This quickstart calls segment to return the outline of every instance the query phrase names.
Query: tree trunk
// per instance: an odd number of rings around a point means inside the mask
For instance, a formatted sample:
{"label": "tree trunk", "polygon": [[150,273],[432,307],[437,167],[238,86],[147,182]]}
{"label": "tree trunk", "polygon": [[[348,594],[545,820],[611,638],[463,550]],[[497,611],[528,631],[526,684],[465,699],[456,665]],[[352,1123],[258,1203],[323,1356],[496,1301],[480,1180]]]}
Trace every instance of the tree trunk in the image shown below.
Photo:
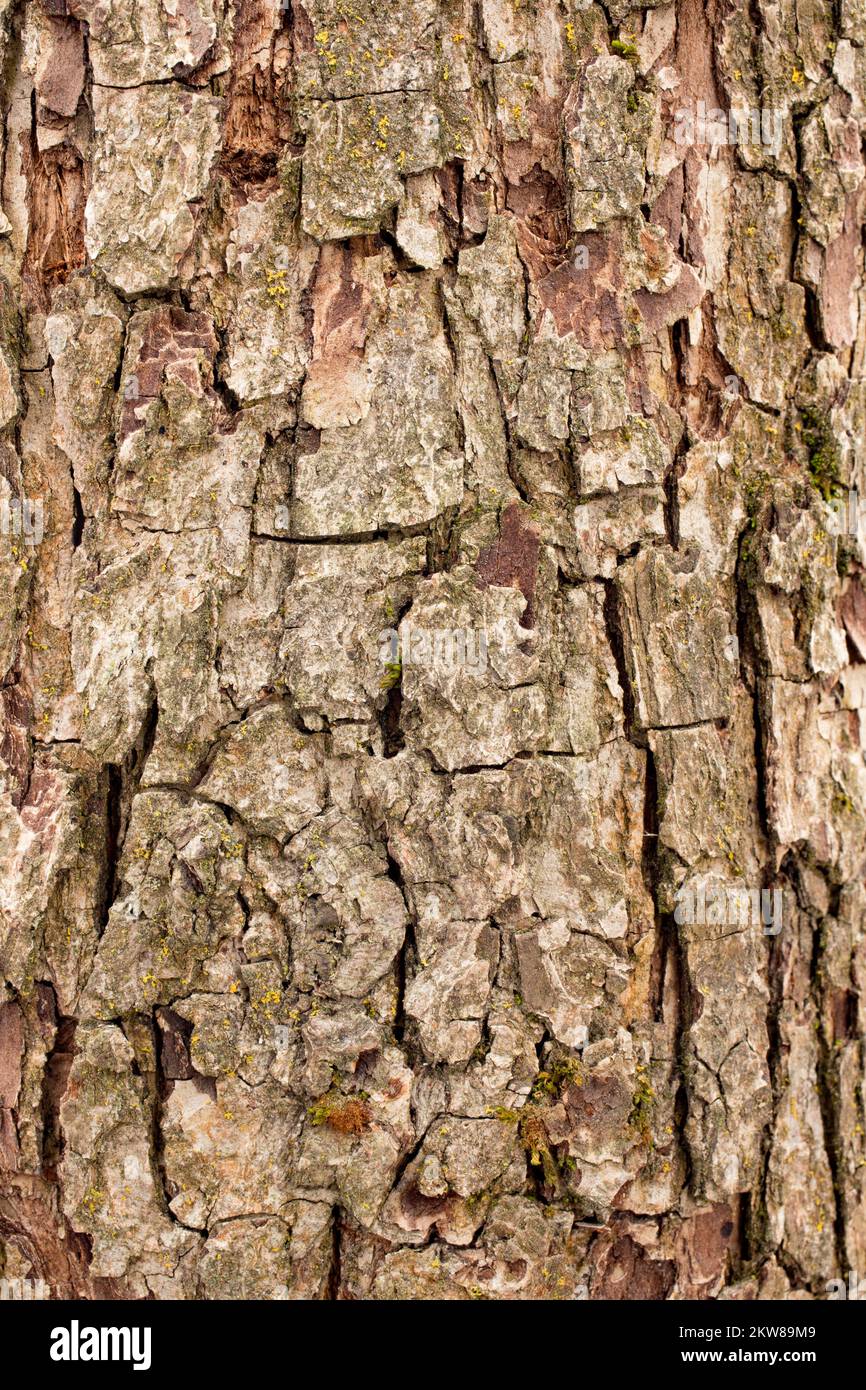
{"label": "tree trunk", "polygon": [[45,1280],[57,1298],[623,1299],[823,1297],[830,1281],[866,1271],[863,996],[866,979],[866,659],[863,250],[866,15],[862,1],[657,0],[404,0],[0,0],[5,130],[0,221],[0,569],[7,598],[0,621],[0,1277]]}

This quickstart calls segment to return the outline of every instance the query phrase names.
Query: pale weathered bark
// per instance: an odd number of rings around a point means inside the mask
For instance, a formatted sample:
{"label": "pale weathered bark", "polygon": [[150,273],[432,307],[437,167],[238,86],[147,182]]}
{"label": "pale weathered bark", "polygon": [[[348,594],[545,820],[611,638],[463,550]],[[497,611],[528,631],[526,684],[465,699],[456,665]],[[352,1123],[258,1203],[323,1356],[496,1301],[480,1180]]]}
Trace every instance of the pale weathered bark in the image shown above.
{"label": "pale weathered bark", "polygon": [[[5,597],[0,624],[0,1277],[43,1277],[57,1295],[123,1298],[758,1298],[823,1296],[827,1281],[866,1270],[863,995],[866,978],[866,536],[851,489],[865,495],[866,299],[862,293],[866,36],[864,0],[678,0],[672,4],[533,0],[0,0],[5,130],[0,221],[0,569]],[[709,891],[744,888],[743,913]]]}

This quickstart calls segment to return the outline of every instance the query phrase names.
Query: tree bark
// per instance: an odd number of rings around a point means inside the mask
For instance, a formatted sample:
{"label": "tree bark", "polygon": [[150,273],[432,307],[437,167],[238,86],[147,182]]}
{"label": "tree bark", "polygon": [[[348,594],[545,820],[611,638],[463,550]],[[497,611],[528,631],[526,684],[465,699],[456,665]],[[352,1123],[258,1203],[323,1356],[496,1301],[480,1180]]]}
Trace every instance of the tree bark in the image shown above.
{"label": "tree bark", "polygon": [[866,10],[861,0],[679,0],[669,4],[579,0],[0,0],[4,128],[0,222],[0,664],[0,1278],[45,1280],[56,1298],[622,1299],[823,1297],[830,1281],[866,1271],[863,996],[866,979],[866,468],[866,300],[863,283]]}

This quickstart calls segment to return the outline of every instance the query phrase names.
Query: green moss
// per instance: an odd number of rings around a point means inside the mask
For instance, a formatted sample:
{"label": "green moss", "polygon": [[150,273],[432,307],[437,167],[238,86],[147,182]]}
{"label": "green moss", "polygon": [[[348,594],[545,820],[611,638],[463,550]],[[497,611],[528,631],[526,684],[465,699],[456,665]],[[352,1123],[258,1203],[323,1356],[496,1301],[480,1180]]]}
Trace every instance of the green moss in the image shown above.
{"label": "green moss", "polygon": [[385,672],[380,682],[380,688],[386,691],[391,689],[400,682],[402,671],[402,662],[399,660],[395,662],[389,662],[385,664]]}
{"label": "green moss", "polygon": [[652,1127],[655,1093],[650,1080],[649,1069],[643,1064],[638,1064],[636,1068],[637,1083],[632,1102],[632,1108],[629,1118],[629,1127],[638,1134],[642,1142],[648,1147],[653,1146]]}
{"label": "green moss", "polygon": [[321,1097],[309,1107],[307,1112],[313,1125],[318,1126],[326,1125],[336,1132],[347,1135],[356,1136],[364,1132],[370,1125],[372,1117],[365,1092],[360,1092],[355,1096],[348,1097],[338,1094],[330,1093]]}
{"label": "green moss", "polygon": [[571,1085],[582,1086],[584,1079],[584,1072],[582,1064],[578,1058],[557,1058],[549,1069],[538,1073],[531,1094],[531,1099],[537,1100],[546,1097],[560,1098],[563,1092]]}
{"label": "green moss", "polygon": [[634,59],[638,59],[638,51],[635,45],[619,39],[614,39],[611,44],[613,52],[624,58]]}
{"label": "green moss", "polygon": [[558,1186],[558,1175],[549,1145],[549,1138],[541,1109],[533,1106],[527,1106],[521,1115],[519,1128],[520,1138],[529,1160],[531,1167],[541,1167],[546,1183],[553,1187]]}
{"label": "green moss", "polygon": [[503,1106],[489,1107],[486,1113],[498,1119],[504,1123],[520,1123],[521,1113]]}
{"label": "green moss", "polygon": [[803,427],[803,439],[809,454],[808,468],[812,484],[826,502],[839,495],[841,488],[840,462],[838,446],[830,424],[829,415],[812,406],[806,406],[801,412]]}

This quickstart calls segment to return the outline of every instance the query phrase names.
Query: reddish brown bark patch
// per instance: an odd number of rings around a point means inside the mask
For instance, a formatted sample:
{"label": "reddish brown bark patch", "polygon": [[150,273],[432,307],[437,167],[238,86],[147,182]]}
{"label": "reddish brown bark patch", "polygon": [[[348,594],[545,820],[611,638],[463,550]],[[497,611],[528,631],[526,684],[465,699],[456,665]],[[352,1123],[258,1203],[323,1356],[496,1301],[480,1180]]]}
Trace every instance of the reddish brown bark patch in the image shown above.
{"label": "reddish brown bark patch", "polygon": [[847,198],[843,229],[839,236],[829,244],[826,251],[824,272],[819,293],[823,329],[828,342],[835,347],[848,347],[856,340],[856,316],[852,311],[852,286],[856,284],[861,245],[864,200],[863,189],[859,188]]}
{"label": "reddish brown bark patch", "polygon": [[703,99],[708,108],[713,109],[726,106],[718,87],[714,63],[713,27],[717,21],[717,6],[714,0],[681,0],[677,12],[676,69],[680,80],[675,99],[678,106],[684,107]]}
{"label": "reddish brown bark patch", "polygon": [[197,1073],[192,1063],[189,1048],[189,1041],[192,1031],[192,1024],[168,1007],[162,1007],[156,1010],[157,1021],[160,1027],[161,1039],[160,1063],[163,1076],[169,1081],[192,1079]]}
{"label": "reddish brown bark patch", "polygon": [[8,1002],[0,1006],[0,1169],[15,1170],[18,1162],[18,1139],[14,1113],[17,1106],[21,1083],[21,1066],[23,1050],[23,1021],[20,1009],[16,1003]]}
{"label": "reddish brown bark patch", "polygon": [[520,621],[523,627],[532,628],[534,624],[534,605],[540,538],[536,530],[525,522],[519,503],[512,503],[501,516],[499,540],[493,545],[481,551],[476,562],[476,570],[483,586],[518,587],[526,600],[526,607]]}
{"label": "reddish brown bark patch", "polygon": [[8,1002],[0,1005],[0,1106],[11,1111],[17,1104],[21,1081],[21,1060],[23,1049],[23,1020],[19,1006],[14,1002]]}
{"label": "reddish brown bark patch", "polygon": [[26,795],[32,764],[30,739],[28,732],[32,716],[32,703],[29,696],[20,684],[11,684],[0,690],[0,759],[4,764],[14,787],[12,794],[13,805],[20,809]]}
{"label": "reddish brown bark patch", "polygon": [[738,1248],[740,1239],[738,1224],[731,1206],[726,1202],[689,1217],[684,1221],[678,1234],[676,1251],[680,1286],[685,1296],[697,1298],[708,1297],[725,1272],[729,1254]]}
{"label": "reddish brown bark patch", "polygon": [[600,1255],[592,1282],[591,1298],[624,1301],[646,1300],[657,1301],[664,1300],[673,1288],[675,1277],[675,1266],[672,1261],[652,1259],[643,1248],[628,1235],[622,1235],[614,1240]]}
{"label": "reddish brown bark patch", "polygon": [[573,332],[578,343],[587,348],[604,349],[621,346],[626,326],[619,294],[622,288],[621,255],[621,237],[618,231],[581,233],[579,246],[573,248],[574,257],[558,266],[538,282],[537,289],[542,304],[551,313],[559,335],[565,336]]}
{"label": "reddish brown bark patch", "polygon": [[63,793],[58,776],[50,769],[43,766],[35,769],[30,778],[25,799],[21,807],[21,819],[39,839],[38,851],[49,854],[57,833],[56,817],[63,800]]}
{"label": "reddish brown bark patch", "polygon": [[855,578],[850,581],[841,600],[840,614],[850,642],[860,662],[866,662],[866,594],[859,580]]}
{"label": "reddish brown bark patch", "polygon": [[461,222],[463,234],[467,239],[480,238],[486,234],[490,209],[490,182],[486,174],[482,174],[472,179],[466,178],[464,173],[461,191]]}
{"label": "reddish brown bark patch", "polygon": [[427,1238],[433,1227],[441,1238],[446,1238],[459,1212],[461,1199],[454,1194],[438,1196],[428,1196],[420,1192],[415,1186],[410,1184],[403,1188],[400,1195],[400,1210],[397,1224],[404,1230],[419,1232]]}
{"label": "reddish brown bark patch", "polygon": [[622,1087],[614,1077],[590,1075],[581,1086],[570,1086],[565,1093],[565,1104],[571,1124],[575,1126],[592,1120],[597,1128],[617,1123],[622,1107]]}
{"label": "reddish brown bark patch", "polygon": [[91,1251],[89,1238],[74,1231],[60,1209],[58,1197],[59,1189],[42,1178],[21,1174],[8,1176],[0,1185],[0,1237],[13,1243],[30,1263],[33,1277],[43,1279],[50,1287],[52,1297],[59,1299],[101,1299],[122,1300],[132,1296],[121,1280],[90,1276]]}
{"label": "reddish brown bark patch", "polygon": [[845,988],[832,991],[830,1002],[832,1029],[834,1043],[839,1043],[856,1040],[858,1036],[858,1009],[859,997],[856,992]]}
{"label": "reddish brown bark patch", "polygon": [[[43,1172],[52,1182],[57,1180],[57,1166],[62,1155],[63,1141],[60,1123],[60,1108],[67,1091],[71,1069],[76,1053],[75,1035],[78,1021],[66,1016],[58,1022],[54,1045],[47,1061],[43,1078],[42,1103],[43,1138]],[[50,986],[41,985],[43,1007],[50,1010],[53,1029],[56,1013],[53,991]]]}
{"label": "reddish brown bark patch", "polygon": [[69,146],[64,144],[25,157],[24,168],[28,183],[29,233],[23,268],[23,279],[30,298],[40,307],[47,308],[51,291],[66,280],[70,273],[84,265],[87,259],[84,241],[84,213],[87,191],[81,157]]}
{"label": "reddish brown bark patch", "polygon": [[364,345],[366,313],[369,305],[369,293],[355,277],[355,258],[348,244],[327,243],[323,248],[318,262],[312,294],[314,357],[342,357],[352,352],[359,353]]}
{"label": "reddish brown bark patch", "polygon": [[506,207],[515,214],[517,239],[522,259],[533,282],[539,281],[562,264],[565,257],[568,232],[565,192],[561,183],[536,163],[530,172],[517,183],[508,185]]}
{"label": "reddish brown bark patch", "polygon": [[51,19],[50,24],[51,42],[38,66],[35,79],[36,94],[42,119],[50,121],[51,116],[69,119],[75,115],[85,83],[84,43],[81,26],[72,19]]}
{"label": "reddish brown bark patch", "polygon": [[[219,168],[239,187],[248,190],[256,185],[275,186],[278,158],[282,148],[291,142],[292,134],[288,92],[284,81],[274,71],[274,36],[281,16],[271,0],[237,0],[231,68],[227,95],[223,145]],[[258,59],[263,52],[269,55],[268,67],[263,69]],[[287,51],[288,39],[284,36],[283,43]]]}
{"label": "reddish brown bark patch", "polygon": [[440,191],[440,207],[452,234],[461,231],[461,205],[463,178],[462,166],[452,160],[434,172]]}
{"label": "reddish brown bark patch", "polygon": [[142,407],[158,397],[167,374],[182,382],[193,394],[201,396],[211,387],[209,381],[203,380],[202,366],[215,360],[219,345],[210,319],[203,312],[187,312],[175,306],[164,306],[154,313],[148,322],[137,361],[126,385],[120,432],[120,442],[142,426]]}
{"label": "reddish brown bark patch", "polygon": [[660,333],[670,324],[688,316],[701,302],[704,294],[700,283],[692,270],[684,265],[677,284],[664,293],[654,294],[646,290],[638,290],[635,294],[635,301],[644,320],[651,332]]}
{"label": "reddish brown bark patch", "polygon": [[684,165],[680,164],[669,174],[663,191],[651,209],[651,222],[664,230],[671,245],[677,247],[680,242],[682,228],[685,179]]}

